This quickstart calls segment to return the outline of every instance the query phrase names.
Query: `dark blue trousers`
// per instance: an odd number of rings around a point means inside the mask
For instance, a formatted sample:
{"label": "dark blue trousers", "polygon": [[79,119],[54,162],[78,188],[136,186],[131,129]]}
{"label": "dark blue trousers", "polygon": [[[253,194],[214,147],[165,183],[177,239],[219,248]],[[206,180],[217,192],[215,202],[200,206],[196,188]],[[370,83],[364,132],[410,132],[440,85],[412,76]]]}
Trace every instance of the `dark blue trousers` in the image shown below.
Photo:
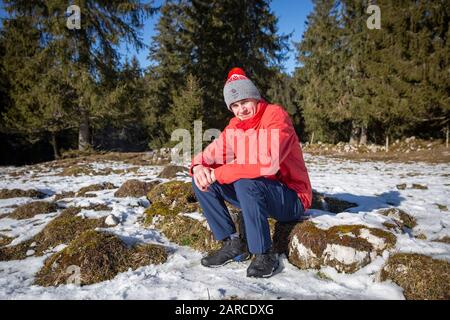
{"label": "dark blue trousers", "polygon": [[225,239],[237,231],[224,201],[225,200],[242,211],[243,215],[248,245],[250,252],[254,254],[266,253],[272,246],[269,229],[268,218],[272,217],[278,221],[283,222],[291,222],[300,220],[304,214],[304,208],[296,193],[280,182],[264,178],[256,179],[241,179],[231,184],[226,185],[216,182],[209,187],[208,191],[204,192],[198,189],[193,179],[192,182],[194,190],[209,225],[216,239],[220,241]]}

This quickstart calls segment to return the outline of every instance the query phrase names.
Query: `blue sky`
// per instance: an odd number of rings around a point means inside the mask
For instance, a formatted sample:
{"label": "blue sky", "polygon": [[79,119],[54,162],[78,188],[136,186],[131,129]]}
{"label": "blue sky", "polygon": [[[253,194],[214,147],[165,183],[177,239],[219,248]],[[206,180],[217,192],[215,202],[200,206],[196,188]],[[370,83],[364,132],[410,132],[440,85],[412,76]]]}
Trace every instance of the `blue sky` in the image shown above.
{"label": "blue sky", "polygon": [[[293,41],[297,42],[300,41],[305,28],[305,22],[308,14],[312,11],[313,7],[311,0],[273,0],[271,6],[272,10],[279,19],[278,24],[280,33],[288,34],[292,32],[293,34],[290,42],[289,59],[284,63],[285,71],[291,73],[296,66],[294,45],[292,43]],[[147,67],[150,63],[147,59],[148,53],[148,49],[143,49],[138,52],[132,47],[121,46],[121,51],[124,56],[131,56],[136,55],[142,67]],[[157,15],[148,19],[145,24],[142,34],[142,37],[146,45],[150,45],[151,38],[154,33],[154,26],[158,19]],[[6,17],[3,8],[3,2],[1,0],[0,17]],[[156,4],[161,4],[164,0],[156,0]]]}

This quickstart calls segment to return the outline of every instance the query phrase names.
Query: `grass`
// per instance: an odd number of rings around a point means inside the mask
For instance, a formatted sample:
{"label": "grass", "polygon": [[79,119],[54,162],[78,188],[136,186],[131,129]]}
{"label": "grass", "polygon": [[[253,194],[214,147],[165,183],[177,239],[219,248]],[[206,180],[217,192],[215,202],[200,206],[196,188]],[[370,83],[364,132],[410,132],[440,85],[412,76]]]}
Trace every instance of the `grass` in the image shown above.
{"label": "grass", "polygon": [[77,237],[63,250],[55,254],[46,260],[43,267],[37,274],[35,278],[35,284],[42,286],[56,286],[68,283],[71,275],[68,271],[71,266],[75,266],[79,268],[79,284],[84,285],[92,284],[112,279],[120,272],[124,272],[130,269],[134,270],[144,265],[164,263],[167,259],[167,253],[163,247],[151,244],[138,245],[132,248],[128,248],[123,241],[114,235],[102,232],[98,232],[93,230],[89,230],[84,232]]}
{"label": "grass", "polygon": [[6,199],[20,197],[21,197],[42,198],[46,196],[45,194],[39,191],[31,189],[31,190],[11,189],[0,189],[0,199]]}
{"label": "grass", "polygon": [[34,217],[35,215],[56,212],[58,208],[57,207],[56,203],[43,201],[34,201],[36,202],[31,202],[18,207],[9,215],[9,218],[20,220],[24,219],[28,219]]}
{"label": "grass", "polygon": [[415,254],[398,253],[391,255],[381,273],[381,280],[384,281],[389,279],[404,289],[405,298],[409,300],[450,300],[450,265],[447,261],[434,259],[425,255]]}
{"label": "grass", "polygon": [[141,197],[146,195],[153,187],[159,183],[159,182],[156,181],[152,182],[146,182],[134,179],[126,181],[114,194],[114,197]]}
{"label": "grass", "polygon": [[100,227],[106,227],[102,218],[98,219],[84,219],[80,216],[76,216],[82,209],[74,207],[69,207],[62,212],[59,216],[54,219],[39,233],[29,240],[23,242],[14,246],[0,248],[0,261],[14,260],[18,260],[26,258],[26,252],[30,249],[30,245],[35,242],[36,246],[32,248],[37,256],[43,255],[46,250],[53,248],[61,244],[66,244],[85,231],[94,229]]}

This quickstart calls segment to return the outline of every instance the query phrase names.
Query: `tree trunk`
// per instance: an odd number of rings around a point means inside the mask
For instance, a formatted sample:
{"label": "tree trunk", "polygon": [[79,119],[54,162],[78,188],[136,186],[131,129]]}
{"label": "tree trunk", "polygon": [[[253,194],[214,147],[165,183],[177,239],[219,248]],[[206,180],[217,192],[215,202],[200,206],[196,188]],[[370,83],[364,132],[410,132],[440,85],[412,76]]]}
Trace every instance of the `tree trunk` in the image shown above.
{"label": "tree trunk", "polygon": [[84,151],[90,148],[91,147],[90,140],[90,139],[89,119],[86,112],[82,112],[80,116],[79,137],[78,144],[78,148],[80,151]]}
{"label": "tree trunk", "polygon": [[314,133],[313,131],[311,138],[310,144],[312,145],[314,142]]}
{"label": "tree trunk", "polygon": [[349,144],[352,145],[357,145],[359,141],[359,137],[360,129],[358,126],[357,127],[354,121],[352,123],[352,127],[350,139]]}
{"label": "tree trunk", "polygon": [[367,145],[367,126],[365,125],[364,124],[361,128],[361,134],[359,144],[362,145]]}
{"label": "tree trunk", "polygon": [[56,134],[57,133],[53,132],[51,134],[51,143],[53,150],[54,155],[54,159],[59,159],[60,157],[58,150],[57,140],[56,138]]}
{"label": "tree trunk", "polygon": [[447,123],[446,130],[446,148],[448,148],[449,142],[449,126]]}
{"label": "tree trunk", "polygon": [[390,136],[386,135],[386,139],[385,150],[387,153],[389,150],[389,137]]}

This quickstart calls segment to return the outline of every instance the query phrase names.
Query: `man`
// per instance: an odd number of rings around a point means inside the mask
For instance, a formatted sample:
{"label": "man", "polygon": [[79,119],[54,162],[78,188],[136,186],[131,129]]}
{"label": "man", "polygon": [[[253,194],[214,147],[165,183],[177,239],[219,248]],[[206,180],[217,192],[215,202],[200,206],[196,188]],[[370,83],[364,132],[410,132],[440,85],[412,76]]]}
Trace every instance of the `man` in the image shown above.
{"label": "man", "polygon": [[[224,90],[224,96],[227,107],[235,116],[218,138],[193,159],[190,171],[193,178],[193,188],[209,225],[216,239],[224,242],[221,249],[203,258],[200,263],[207,267],[218,267],[233,261],[245,261],[253,254],[254,258],[247,270],[247,277],[270,277],[279,265],[278,256],[273,252],[269,229],[268,216],[282,222],[299,221],[312,203],[312,191],[300,144],[288,114],[281,106],[269,104],[262,99],[258,90],[242,69],[236,67],[230,71]],[[238,235],[224,200],[241,209],[245,226],[243,234]]]}

